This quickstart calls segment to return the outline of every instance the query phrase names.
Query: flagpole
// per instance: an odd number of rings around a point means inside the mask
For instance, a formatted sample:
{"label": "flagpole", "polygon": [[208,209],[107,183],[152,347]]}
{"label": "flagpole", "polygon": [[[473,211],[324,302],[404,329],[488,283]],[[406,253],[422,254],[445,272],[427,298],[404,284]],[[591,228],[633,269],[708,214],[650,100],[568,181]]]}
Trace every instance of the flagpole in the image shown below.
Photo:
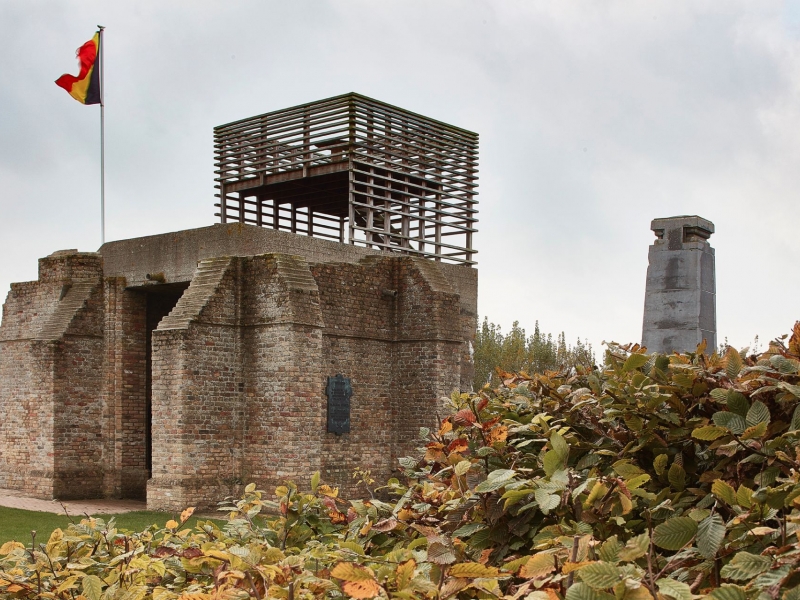
{"label": "flagpole", "polygon": [[105,244],[105,214],[104,181],[104,103],[105,99],[104,92],[104,69],[105,55],[103,38],[103,34],[105,27],[97,25],[99,29],[100,63],[100,110],[101,132],[101,203],[101,245]]}

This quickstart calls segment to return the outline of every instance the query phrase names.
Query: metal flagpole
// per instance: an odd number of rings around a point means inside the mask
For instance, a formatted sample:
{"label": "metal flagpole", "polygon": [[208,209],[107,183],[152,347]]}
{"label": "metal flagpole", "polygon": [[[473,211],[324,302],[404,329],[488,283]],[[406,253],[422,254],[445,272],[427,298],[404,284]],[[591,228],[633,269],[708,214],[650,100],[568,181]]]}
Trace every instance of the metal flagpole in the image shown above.
{"label": "metal flagpole", "polygon": [[104,189],[104,68],[105,56],[103,34],[105,27],[98,25],[99,31],[100,53],[99,51],[100,61],[100,109],[101,131],[101,245],[105,243],[105,212]]}

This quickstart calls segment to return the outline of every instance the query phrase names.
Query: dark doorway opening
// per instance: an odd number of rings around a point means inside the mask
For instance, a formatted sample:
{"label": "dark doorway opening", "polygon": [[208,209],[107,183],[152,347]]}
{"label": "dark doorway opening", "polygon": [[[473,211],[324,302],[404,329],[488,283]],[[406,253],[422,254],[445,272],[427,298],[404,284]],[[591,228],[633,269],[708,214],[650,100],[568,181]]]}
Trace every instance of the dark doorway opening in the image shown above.
{"label": "dark doorway opening", "polygon": [[169,314],[176,305],[189,284],[190,283],[158,284],[141,288],[147,294],[146,313],[146,351],[145,355],[146,373],[145,381],[146,393],[145,416],[146,421],[145,432],[145,459],[148,477],[152,478],[152,334],[162,319]]}

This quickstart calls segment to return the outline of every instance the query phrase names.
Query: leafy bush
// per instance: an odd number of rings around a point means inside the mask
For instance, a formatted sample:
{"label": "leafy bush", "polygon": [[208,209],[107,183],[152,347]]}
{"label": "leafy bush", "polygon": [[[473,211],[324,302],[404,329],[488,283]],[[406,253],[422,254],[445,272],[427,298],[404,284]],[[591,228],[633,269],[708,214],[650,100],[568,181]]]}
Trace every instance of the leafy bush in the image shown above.
{"label": "leafy bush", "polygon": [[369,499],[345,501],[315,476],[306,492],[291,484],[277,488],[273,500],[250,484],[243,497],[229,504],[230,520],[222,529],[207,521],[191,529],[173,521],[165,527],[128,535],[95,518],[53,533],[48,542],[35,548],[12,542],[0,547],[0,591],[5,597],[206,599],[217,598],[502,598],[506,600],[627,600],[711,598],[715,600],[800,599],[800,321],[787,345],[777,340],[761,357],[744,357],[731,348],[724,354],[646,355],[640,347],[609,347],[605,369],[524,375],[500,372],[501,386],[452,397],[453,411],[434,431],[422,431],[425,445],[417,456],[400,460],[405,475],[369,492]]}

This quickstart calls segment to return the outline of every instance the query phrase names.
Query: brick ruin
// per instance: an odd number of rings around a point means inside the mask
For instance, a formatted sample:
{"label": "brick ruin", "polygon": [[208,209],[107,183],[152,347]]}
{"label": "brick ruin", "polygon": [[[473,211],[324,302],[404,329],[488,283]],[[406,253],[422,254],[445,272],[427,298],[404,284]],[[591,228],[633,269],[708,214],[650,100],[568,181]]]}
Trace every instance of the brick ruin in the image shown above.
{"label": "brick ruin", "polygon": [[[4,486],[41,498],[71,499],[101,497],[145,498],[151,509],[179,509],[189,505],[210,506],[252,481],[268,490],[290,479],[300,482],[319,470],[324,481],[355,494],[352,471],[367,468],[377,478],[388,478],[400,458],[413,450],[420,426],[435,425],[444,396],[470,387],[478,289],[472,241],[477,221],[477,134],[353,93],[237,121],[215,128],[218,226],[107,243],[94,254],[65,249],[40,260],[38,281],[13,284],[5,302],[0,335],[0,476]],[[328,398],[330,377],[353,395]]]}
{"label": "brick ruin", "polygon": [[[66,499],[100,497],[146,498],[150,509],[178,509],[188,505],[212,505],[251,480],[268,489],[288,479],[301,481],[318,469],[325,481],[354,493],[352,471],[359,466],[382,478],[390,475],[400,457],[412,451],[419,427],[434,424],[444,395],[469,387],[473,370],[470,355],[476,316],[477,270],[237,223],[108,243],[96,253],[60,251],[40,260],[38,281],[13,284],[4,305],[0,339],[0,473],[5,486],[37,497]],[[326,379],[340,373],[352,379],[351,432],[340,435],[326,432]]]}

